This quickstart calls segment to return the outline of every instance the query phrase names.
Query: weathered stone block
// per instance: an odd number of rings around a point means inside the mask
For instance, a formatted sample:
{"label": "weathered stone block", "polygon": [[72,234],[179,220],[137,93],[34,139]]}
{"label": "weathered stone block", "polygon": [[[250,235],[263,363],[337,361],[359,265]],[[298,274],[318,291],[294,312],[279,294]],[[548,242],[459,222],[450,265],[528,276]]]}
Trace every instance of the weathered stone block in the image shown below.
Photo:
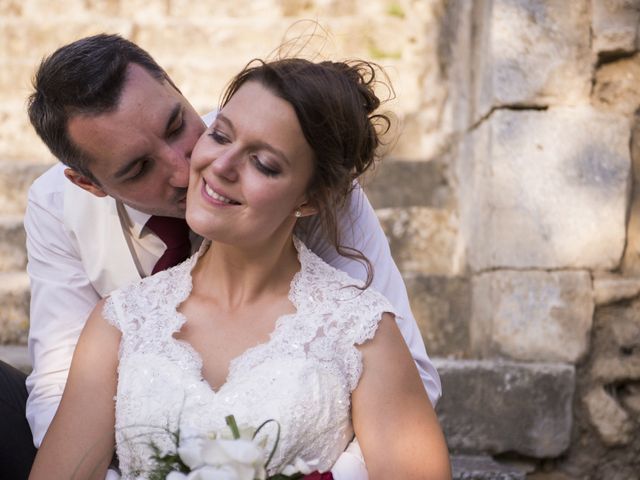
{"label": "weathered stone block", "polygon": [[632,423],[628,415],[625,411],[611,396],[607,394],[603,388],[594,388],[584,399],[591,422],[595,427],[606,445],[611,446],[619,446],[628,444],[631,439],[631,433],[634,428]]}
{"label": "weathered stone block", "polygon": [[640,106],[640,72],[640,53],[629,58],[621,59],[617,61],[605,64],[598,69],[596,73],[593,97],[600,108],[607,108],[625,115],[631,116]]}
{"label": "weathered stone block", "polygon": [[128,0],[126,1],[120,1],[118,10],[121,18],[140,20],[147,22],[152,19],[160,21],[167,17],[170,12],[169,5],[169,1]]}
{"label": "weathered stone block", "polygon": [[640,20],[640,12],[637,1],[633,0],[592,0],[592,15],[593,47],[594,51],[600,54],[631,52],[638,50],[638,40]]}
{"label": "weathered stone block", "polygon": [[480,38],[476,39],[475,47],[477,56],[475,68],[478,73],[475,83],[476,100],[475,115],[476,120],[487,114],[492,108],[507,105],[573,105],[588,100],[591,79],[590,24],[588,0],[565,2],[542,0],[488,0],[478,3],[477,20],[480,26]]}
{"label": "weathered stone block", "polygon": [[454,480],[525,480],[526,476],[525,471],[512,467],[498,463],[490,457],[486,456],[454,455],[451,458],[452,476]]}
{"label": "weathered stone block", "polygon": [[524,470],[498,463],[488,456],[454,455],[451,458],[452,476],[453,480],[525,480],[526,474]]}
{"label": "weathered stone block", "polygon": [[0,272],[23,270],[26,266],[25,233],[21,216],[0,216]]}
{"label": "weathered stone block", "polygon": [[449,446],[454,452],[487,453],[515,452],[536,458],[553,457],[560,455],[569,445],[572,422],[572,404],[574,389],[575,374],[573,366],[558,364],[524,364],[490,361],[457,361],[436,359],[434,363],[440,374],[444,394],[437,407],[437,412]]}
{"label": "weathered stone block", "polygon": [[0,161],[0,214],[22,214],[26,207],[27,195],[28,189],[34,180],[46,170],[51,165],[47,164],[35,164],[11,162],[4,162]]}
{"label": "weathered stone block", "polygon": [[184,95],[199,113],[204,114],[217,108],[221,100],[225,88],[233,77],[245,66],[248,59],[234,57],[224,61],[212,63],[206,62],[188,62],[175,59],[162,62],[163,67]]}
{"label": "weathered stone block", "polygon": [[11,160],[22,160],[30,162],[39,162],[52,161],[53,157],[43,143],[36,134],[28,119],[24,105],[25,99],[21,98],[18,102],[6,102],[0,106],[0,124],[2,127],[0,130],[0,151],[2,156],[0,162]]}
{"label": "weathered stone block", "polygon": [[[172,19],[166,17],[145,22],[141,20],[132,40],[153,54],[161,65],[173,61],[185,60],[191,63],[199,62],[210,63],[216,62],[218,58],[223,59],[233,52],[233,57],[243,64],[256,57],[263,58],[279,46],[282,34],[286,31],[283,20],[276,18],[252,19],[241,19],[221,18],[187,21],[180,19]],[[185,51],[190,54],[185,57]]]}
{"label": "weathered stone block", "polygon": [[640,116],[636,116],[633,125],[631,132],[631,153],[633,176],[633,185],[632,190],[634,193],[632,196],[630,209],[628,217],[627,232],[627,240],[626,247],[622,263],[622,270],[625,275],[632,276],[640,276],[640,174]]}
{"label": "weathered stone block", "polygon": [[[0,18],[0,58],[32,60],[36,65],[43,56],[51,54],[58,48],[70,42],[86,36],[104,32],[117,33],[129,38],[133,28],[133,23],[129,19],[103,17],[98,21],[81,16],[71,19],[66,14],[51,18],[50,21],[41,21],[42,13],[24,18]],[[53,5],[64,5],[59,2],[42,2]]]}
{"label": "weathered stone block", "polygon": [[608,270],[618,266],[623,252],[629,187],[631,180],[629,147],[630,131],[629,120],[623,116],[599,111],[585,106],[544,111],[497,111],[467,138],[458,161],[459,197],[461,222],[471,267],[476,271],[497,268],[590,268]]}
{"label": "weathered stone block", "polygon": [[22,272],[17,273],[11,272],[0,272],[0,344],[22,344],[26,343],[29,323],[29,302],[30,298],[29,289],[29,280],[27,274]]}
{"label": "weathered stone block", "polygon": [[454,212],[442,209],[433,209],[426,207],[410,207],[406,208],[396,208],[380,209],[376,212],[389,241],[392,254],[400,270],[404,273],[415,272],[424,274],[441,275],[456,275],[459,270],[459,264],[456,253],[458,226]]}
{"label": "weathered stone block", "polygon": [[14,102],[16,109],[20,109],[16,112],[16,115],[24,116],[26,109],[26,99],[32,90],[31,85],[31,79],[37,68],[38,63],[29,61],[26,62],[19,59],[2,59],[0,62],[0,100],[4,106],[10,102]]}
{"label": "weathered stone block", "polygon": [[640,278],[632,277],[631,278],[618,275],[608,274],[599,274],[594,277],[593,283],[594,293],[594,300],[596,305],[600,306],[634,298],[640,295]]}
{"label": "weathered stone block", "polygon": [[438,161],[412,161],[394,160],[389,158],[384,160],[378,167],[361,182],[369,200],[375,209],[394,207],[403,207],[418,206],[439,208],[451,205],[453,198],[446,165]]}
{"label": "weathered stone block", "polygon": [[471,313],[471,289],[469,280],[463,277],[419,276],[404,277],[410,301],[412,311],[420,329],[430,356],[463,358],[470,355],[469,324]]}
{"label": "weathered stone block", "polygon": [[472,282],[472,302],[471,343],[474,351],[484,357],[499,355],[519,360],[538,361],[577,362],[587,352],[594,311],[591,278],[588,272],[570,271],[561,272],[521,271],[495,271],[474,276]]}
{"label": "weathered stone block", "polygon": [[26,345],[0,345],[0,360],[5,362],[26,373],[30,373],[32,369],[31,362]]}
{"label": "weathered stone block", "polygon": [[590,356],[589,375],[590,379],[600,385],[612,385],[623,386],[627,384],[634,384],[640,381],[640,299],[636,299],[630,302],[609,305],[597,309],[594,322],[595,327],[592,339],[592,347]]}
{"label": "weathered stone block", "polygon": [[239,0],[232,2],[194,2],[187,0],[171,0],[167,2],[169,6],[169,17],[200,19],[208,17],[233,17],[248,18],[252,17],[265,18],[280,18],[284,15],[282,2],[271,0]]}

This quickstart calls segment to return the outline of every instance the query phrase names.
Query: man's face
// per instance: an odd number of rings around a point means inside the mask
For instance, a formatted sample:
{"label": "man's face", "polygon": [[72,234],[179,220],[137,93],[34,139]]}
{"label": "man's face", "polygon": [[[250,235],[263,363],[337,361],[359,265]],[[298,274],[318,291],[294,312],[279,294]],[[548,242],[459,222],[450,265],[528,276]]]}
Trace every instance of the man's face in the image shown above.
{"label": "man's face", "polygon": [[91,159],[88,166],[100,185],[95,184],[78,174],[68,171],[67,177],[76,184],[99,196],[108,195],[136,209],[149,214],[178,217],[184,217],[186,204],[186,190],[189,179],[189,165],[192,149],[205,127],[200,117],[186,99],[167,82],[159,82],[140,66],[132,63],[128,68],[127,77],[117,108],[113,111],[98,115],[76,115],[69,120],[68,129],[71,140]]}

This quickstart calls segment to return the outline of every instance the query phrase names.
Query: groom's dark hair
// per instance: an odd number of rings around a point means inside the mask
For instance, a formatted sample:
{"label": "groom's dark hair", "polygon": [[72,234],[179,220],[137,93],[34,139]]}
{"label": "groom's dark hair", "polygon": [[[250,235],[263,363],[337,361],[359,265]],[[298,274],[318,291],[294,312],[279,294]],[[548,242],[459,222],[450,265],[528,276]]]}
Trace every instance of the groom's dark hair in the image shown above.
{"label": "groom's dark hair", "polygon": [[30,120],[37,133],[55,157],[67,165],[96,183],[98,182],[89,169],[90,157],[71,141],[68,131],[68,122],[74,115],[98,115],[112,111],[117,107],[127,75],[127,67],[132,63],[140,66],[160,82],[167,81],[175,87],[166,73],[147,52],[132,42],[118,35],[100,34],[75,41],[58,49],[51,55],[43,59],[33,79],[33,91],[28,100],[28,112]]}

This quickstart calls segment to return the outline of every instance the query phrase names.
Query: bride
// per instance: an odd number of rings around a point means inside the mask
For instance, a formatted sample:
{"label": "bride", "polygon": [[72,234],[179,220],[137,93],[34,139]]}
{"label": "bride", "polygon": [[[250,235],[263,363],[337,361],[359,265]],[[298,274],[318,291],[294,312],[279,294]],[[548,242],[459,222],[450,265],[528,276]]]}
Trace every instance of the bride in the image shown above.
{"label": "bride", "polygon": [[[447,449],[439,424],[387,299],[368,287],[372,272],[366,259],[358,251],[340,246],[335,219],[356,178],[372,164],[379,141],[376,123],[387,118],[373,113],[380,103],[374,92],[374,69],[369,63],[322,62],[290,59],[249,64],[231,83],[215,121],[198,142],[192,154],[186,219],[193,230],[206,239],[200,251],[186,262],[117,291],[94,309],[77,346],[61,405],[37,455],[30,478],[104,478],[115,445],[123,478],[146,478],[152,466],[152,442],[163,453],[176,453],[170,432],[208,433],[225,430],[225,417],[233,413],[238,423],[256,427],[271,418],[281,426],[280,442],[268,470],[271,475],[296,459],[318,459],[318,471],[328,471],[356,433],[371,479],[450,479]],[[311,215],[316,215],[340,253],[361,260],[368,267],[369,279],[364,285],[320,260],[294,234]]]}

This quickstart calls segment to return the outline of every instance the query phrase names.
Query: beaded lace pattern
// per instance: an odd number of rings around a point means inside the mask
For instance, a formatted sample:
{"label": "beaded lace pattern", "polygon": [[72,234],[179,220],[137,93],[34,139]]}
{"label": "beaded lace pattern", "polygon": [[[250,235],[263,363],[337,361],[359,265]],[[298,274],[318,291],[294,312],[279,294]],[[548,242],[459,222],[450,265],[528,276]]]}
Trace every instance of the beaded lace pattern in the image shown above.
{"label": "beaded lace pattern", "polygon": [[[227,430],[224,417],[232,413],[240,425],[258,426],[268,419],[276,419],[281,428],[280,441],[268,471],[272,473],[300,457],[307,460],[320,459],[319,470],[328,471],[354,435],[350,414],[350,396],[362,373],[361,355],[356,346],[373,337],[382,314],[393,310],[386,298],[371,289],[362,291],[352,287],[357,281],[321,260],[295,237],[301,269],[292,279],[289,297],[297,312],[280,317],[268,341],[251,348],[231,361],[226,382],[216,392],[202,376],[202,361],[198,353],[186,342],[173,338],[187,320],[176,308],[189,296],[192,286],[191,271],[208,245],[182,264],[116,291],[105,303],[104,317],[122,332],[116,401],[116,442],[123,478],[144,478],[151,467],[152,442],[164,453],[173,452],[175,448],[170,432],[179,432],[182,437]],[[264,432],[270,443],[275,439],[275,429],[266,428]]]}

